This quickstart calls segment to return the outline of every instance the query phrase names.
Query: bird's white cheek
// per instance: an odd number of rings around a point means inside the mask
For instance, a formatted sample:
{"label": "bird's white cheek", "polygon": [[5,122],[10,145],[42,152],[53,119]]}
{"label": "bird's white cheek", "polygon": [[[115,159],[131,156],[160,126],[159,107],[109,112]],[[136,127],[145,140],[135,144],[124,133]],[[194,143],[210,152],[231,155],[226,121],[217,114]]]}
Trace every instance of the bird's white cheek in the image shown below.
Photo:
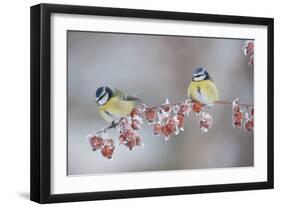
{"label": "bird's white cheek", "polygon": [[106,94],[102,99],[98,101],[99,106],[100,105],[105,105],[103,104],[107,103],[109,96],[108,98],[108,94]]}
{"label": "bird's white cheek", "polygon": [[194,76],[194,81],[201,81],[205,79],[206,77],[206,75],[201,75],[203,76],[195,77]]}

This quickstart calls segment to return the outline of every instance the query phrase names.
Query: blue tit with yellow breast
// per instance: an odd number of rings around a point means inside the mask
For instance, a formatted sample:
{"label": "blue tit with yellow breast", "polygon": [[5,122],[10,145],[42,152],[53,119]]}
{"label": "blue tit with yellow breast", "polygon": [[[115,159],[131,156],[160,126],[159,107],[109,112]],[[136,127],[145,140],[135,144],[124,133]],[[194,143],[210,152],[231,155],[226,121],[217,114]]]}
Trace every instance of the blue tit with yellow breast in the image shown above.
{"label": "blue tit with yellow breast", "polygon": [[190,84],[189,85],[187,94],[189,99],[190,98],[196,100],[202,103],[203,104],[210,106],[219,99],[219,94],[217,88],[215,84],[211,78],[207,70],[203,68],[200,67],[195,70],[192,75],[192,80]]}
{"label": "blue tit with yellow breast", "polygon": [[140,101],[138,98],[133,97],[126,94],[120,90],[111,88],[107,86],[102,86],[104,87],[99,87],[96,91],[96,102],[99,108],[99,112],[101,116],[105,121],[109,122],[113,122],[118,120],[122,117],[130,114],[136,103]]}

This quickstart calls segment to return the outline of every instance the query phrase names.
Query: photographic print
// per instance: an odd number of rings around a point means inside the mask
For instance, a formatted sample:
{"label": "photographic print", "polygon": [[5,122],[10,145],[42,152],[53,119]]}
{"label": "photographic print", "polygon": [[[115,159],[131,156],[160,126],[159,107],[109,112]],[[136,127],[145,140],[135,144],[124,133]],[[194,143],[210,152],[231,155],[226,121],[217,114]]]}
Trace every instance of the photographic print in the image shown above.
{"label": "photographic print", "polygon": [[188,13],[177,12],[50,4],[41,4],[31,7],[31,93],[30,200],[43,203],[113,199],[248,190],[273,188],[274,178],[273,133],[274,119],[273,36],[274,20],[270,18]]}
{"label": "photographic print", "polygon": [[67,37],[67,176],[93,175],[98,174],[143,172],[225,168],[254,167],[254,39],[243,39],[146,34],[113,33],[103,32],[67,30]]}

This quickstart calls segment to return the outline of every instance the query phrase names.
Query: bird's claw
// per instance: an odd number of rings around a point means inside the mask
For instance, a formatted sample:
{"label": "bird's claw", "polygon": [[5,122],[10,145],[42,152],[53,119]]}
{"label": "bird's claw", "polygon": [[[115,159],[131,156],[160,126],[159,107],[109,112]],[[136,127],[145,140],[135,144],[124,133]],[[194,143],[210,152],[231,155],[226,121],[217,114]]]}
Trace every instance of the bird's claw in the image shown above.
{"label": "bird's claw", "polygon": [[119,124],[114,121],[112,121],[111,124],[112,128],[114,128]]}

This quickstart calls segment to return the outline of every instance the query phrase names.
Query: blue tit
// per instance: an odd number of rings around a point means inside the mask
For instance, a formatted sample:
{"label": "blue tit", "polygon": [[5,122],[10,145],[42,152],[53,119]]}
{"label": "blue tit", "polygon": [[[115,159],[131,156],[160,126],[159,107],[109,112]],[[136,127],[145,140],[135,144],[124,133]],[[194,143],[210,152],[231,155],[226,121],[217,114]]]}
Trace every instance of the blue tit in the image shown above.
{"label": "blue tit", "polygon": [[213,103],[219,99],[219,94],[216,86],[206,69],[201,68],[197,68],[193,73],[192,76],[192,80],[190,84],[189,85],[187,93],[188,97],[189,98],[194,99],[204,104],[209,105],[207,106],[213,105]]}
{"label": "blue tit", "polygon": [[120,119],[122,117],[130,114],[136,103],[140,101],[138,98],[133,97],[126,94],[120,90],[116,89],[113,89],[107,86],[103,87],[99,87],[96,91],[96,102],[99,108],[99,112],[101,116],[105,121],[109,122],[113,122]]}

